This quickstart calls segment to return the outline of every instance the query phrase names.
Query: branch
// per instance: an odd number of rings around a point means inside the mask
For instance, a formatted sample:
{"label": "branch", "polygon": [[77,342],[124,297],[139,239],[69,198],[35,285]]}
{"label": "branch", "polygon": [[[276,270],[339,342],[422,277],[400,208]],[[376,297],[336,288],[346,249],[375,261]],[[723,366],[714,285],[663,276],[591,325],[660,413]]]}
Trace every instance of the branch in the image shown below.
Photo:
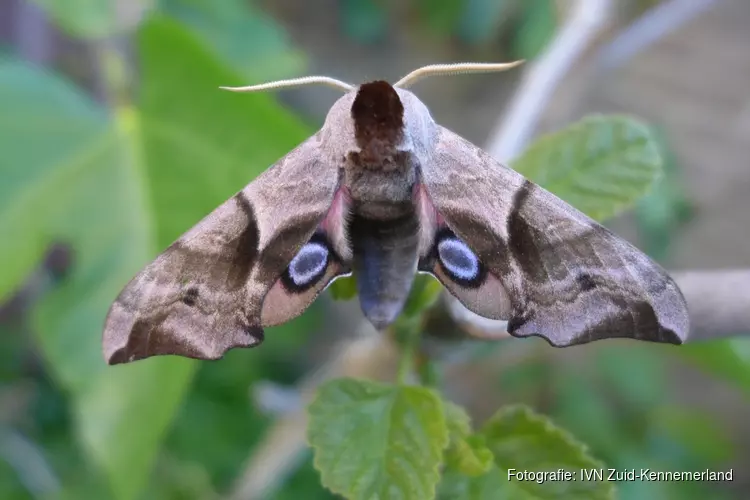
{"label": "branch", "polygon": [[674,272],[672,275],[686,298],[690,315],[690,332],[687,340],[691,342],[718,339],[741,335],[745,336],[750,335],[750,269],[738,269],[734,270],[698,271]]}
{"label": "branch", "polygon": [[620,67],[646,48],[662,39],[716,4],[719,0],[668,0],[648,10],[639,18],[622,31],[601,49],[598,52],[593,63],[596,72],[602,72]]}
{"label": "branch", "polygon": [[[750,269],[737,269],[735,270],[701,271],[676,271],[671,274],[684,295],[688,305],[690,321],[690,331],[686,342],[714,340],[742,335],[750,335]],[[451,301],[447,310],[456,326],[472,337],[487,340],[494,340],[510,337],[506,329],[507,322],[488,320],[469,311],[462,307],[458,308],[459,303]]]}
{"label": "branch", "polygon": [[541,116],[561,81],[600,32],[607,25],[613,5],[611,0],[578,0],[572,7],[569,15],[564,24],[539,58],[528,65],[517,90],[501,120],[495,127],[485,148],[488,153],[501,160],[509,160],[519,155],[525,148],[533,134]]}

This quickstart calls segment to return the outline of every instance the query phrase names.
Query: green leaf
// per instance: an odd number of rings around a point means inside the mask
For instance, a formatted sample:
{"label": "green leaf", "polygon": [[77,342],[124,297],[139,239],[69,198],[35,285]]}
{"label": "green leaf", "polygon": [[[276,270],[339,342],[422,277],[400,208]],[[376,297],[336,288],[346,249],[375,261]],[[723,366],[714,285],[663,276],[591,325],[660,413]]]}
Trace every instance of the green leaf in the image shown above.
{"label": "green leaf", "polygon": [[146,161],[145,175],[150,197],[149,204],[155,210],[158,246],[163,249],[221,203],[234,194],[312,133],[298,118],[280,106],[269,93],[238,94],[219,90],[219,85],[239,85],[242,77],[225,66],[194,36],[181,24],[163,17],[154,16],[141,30],[138,41],[143,79],[141,83],[140,99],[143,133],[143,154]]}
{"label": "green leaf", "polygon": [[[28,239],[22,240],[13,259],[27,261],[22,254],[30,240],[38,249],[54,241],[63,241],[73,248],[74,269],[62,286],[37,305],[33,319],[40,349],[55,380],[72,396],[76,430],[88,451],[110,476],[117,498],[132,498],[143,483],[158,446],[191,376],[192,364],[186,360],[161,359],[120,370],[106,368],[101,353],[100,338],[105,312],[117,292],[152,252],[141,184],[133,174],[134,163],[120,132],[105,115],[75,89],[47,72],[9,61],[2,66],[0,92],[4,101],[14,105],[4,110],[2,124],[13,125],[11,133],[1,133],[0,144],[14,169],[4,170],[18,196],[7,199],[0,218],[1,232],[6,233],[5,221],[20,222],[16,215],[23,214]],[[39,133],[47,139],[39,142]]]}
{"label": "green leaf", "polygon": [[[603,481],[584,481],[580,476],[581,469],[600,469],[604,465],[590,455],[585,445],[577,441],[566,431],[556,426],[547,418],[532,412],[529,408],[522,406],[509,406],[498,411],[483,427],[482,432],[485,436],[487,445],[494,455],[496,465],[508,482],[508,488],[513,488],[514,492],[509,498],[520,499],[528,498],[539,499],[575,498],[580,499],[608,499],[614,497],[614,488],[612,483]],[[554,471],[560,470],[569,471],[577,480],[563,480],[538,482],[526,480],[520,480],[514,475],[527,471],[531,472]]]}
{"label": "green leaf", "polygon": [[323,384],[309,408],[308,440],[314,449],[314,464],[321,474],[322,483],[332,491],[349,499],[363,499],[382,498],[423,500],[433,498],[439,477],[438,470],[443,450],[448,445],[448,434],[442,402],[434,392],[423,387],[392,385],[353,379],[340,379]]}
{"label": "green leaf", "polygon": [[4,292],[16,287],[50,242],[63,241],[72,246],[75,265],[71,276],[36,308],[34,322],[41,350],[57,382],[72,396],[76,430],[88,453],[107,475],[115,498],[136,498],[147,479],[164,436],[199,364],[188,359],[159,357],[123,366],[106,367],[101,354],[101,329],[107,309],[118,292],[139,269],[177,237],[303,139],[309,131],[267,95],[242,97],[219,91],[218,85],[238,83],[239,76],[227,70],[178,24],[154,18],[138,36],[142,76],[140,111],[122,107],[115,110],[117,125],[73,87],[42,71],[12,62],[0,64],[0,97],[6,102],[0,122],[0,144],[5,154],[2,189],[12,189],[0,202],[0,234],[21,236],[11,248],[3,247],[3,256],[22,270],[0,280]]}
{"label": "green leaf", "polygon": [[523,500],[529,498],[512,486],[503,473],[496,466],[492,465],[488,472],[479,476],[470,477],[453,468],[446,468],[438,492],[437,498],[441,500]]}
{"label": "green leaf", "polygon": [[593,218],[599,220],[607,219],[630,207],[642,196],[649,191],[661,175],[662,160],[652,133],[646,125],[632,118],[621,116],[590,116],[567,128],[539,139],[513,163],[513,168]]}
{"label": "green leaf", "polygon": [[0,302],[6,300],[38,263],[56,234],[47,216],[56,213],[61,201],[59,184],[77,176],[99,158],[108,154],[116,147],[113,132],[104,113],[69,83],[20,61],[0,59],[0,98],[3,103],[0,119],[0,147],[4,153],[0,156],[0,238],[0,259],[3,263],[3,269],[0,273]]}
{"label": "green leaf", "polygon": [[487,472],[493,466],[493,455],[486,445],[484,436],[472,433],[470,418],[463,408],[449,402],[444,402],[446,419],[450,437],[450,443],[445,456],[447,467],[468,476],[478,476]]}
{"label": "green leaf", "polygon": [[126,4],[117,0],[68,0],[64,1],[56,0],[32,0],[41,7],[58,23],[60,27],[70,35],[85,38],[101,38],[113,35],[121,31],[134,27],[140,19],[142,13],[151,6],[153,0],[131,0]]}
{"label": "green leaf", "polygon": [[293,48],[289,39],[283,28],[271,17],[245,0],[158,0],[160,10],[184,23],[197,34],[228,64],[253,81],[243,83],[258,83],[257,79],[273,80],[287,78],[300,73],[306,65],[305,57],[303,53]]}

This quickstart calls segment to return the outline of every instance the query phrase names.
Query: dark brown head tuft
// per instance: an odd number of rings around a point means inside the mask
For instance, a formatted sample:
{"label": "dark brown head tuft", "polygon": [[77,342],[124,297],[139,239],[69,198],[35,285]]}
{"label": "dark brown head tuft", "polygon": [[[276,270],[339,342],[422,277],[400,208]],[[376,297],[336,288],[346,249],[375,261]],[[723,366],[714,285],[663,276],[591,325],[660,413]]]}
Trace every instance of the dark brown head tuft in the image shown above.
{"label": "dark brown head tuft", "polygon": [[372,147],[395,146],[403,138],[403,105],[395,89],[388,83],[384,81],[374,81],[360,86],[356,97],[352,105],[351,112],[355,127],[355,136],[358,144],[363,150]]}

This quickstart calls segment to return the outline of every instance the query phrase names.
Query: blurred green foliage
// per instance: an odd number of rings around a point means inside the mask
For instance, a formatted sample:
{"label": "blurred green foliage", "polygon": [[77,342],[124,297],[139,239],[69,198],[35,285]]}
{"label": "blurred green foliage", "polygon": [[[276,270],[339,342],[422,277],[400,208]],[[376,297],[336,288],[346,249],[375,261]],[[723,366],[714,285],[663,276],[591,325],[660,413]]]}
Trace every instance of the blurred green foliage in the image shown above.
{"label": "blurred green foliage", "polygon": [[[100,331],[108,306],[126,281],[161,249],[314,130],[267,94],[233,95],[215,88],[300,74],[306,57],[291,45],[282,28],[250,1],[168,0],[131,2],[132,12],[148,11],[143,22],[117,12],[115,0],[62,2],[36,0],[68,35],[96,43],[115,35],[130,35],[139,67],[138,75],[107,72],[123,62],[103,44],[98,59],[111,93],[109,105],[100,104],[63,75],[8,57],[0,60],[0,260],[0,490],[0,498],[212,499],[229,493],[272,419],[257,410],[247,389],[262,379],[292,384],[310,369],[301,348],[320,322],[317,306],[290,324],[268,330],[263,349],[233,351],[217,364],[165,358],[106,368],[100,353]],[[736,445],[713,414],[698,413],[671,398],[670,366],[697,366],[746,392],[750,390],[750,347],[738,340],[676,348],[615,342],[592,348],[585,364],[561,363],[550,349],[532,340],[481,346],[482,355],[517,350],[524,361],[497,368],[497,387],[504,400],[538,407],[548,418],[521,406],[508,406],[474,429],[465,410],[441,398],[433,387],[376,384],[357,380],[337,380],[321,387],[312,409],[309,433],[318,471],[308,455],[271,497],[278,499],[335,499],[323,485],[357,499],[369,492],[402,492],[401,498],[427,498],[436,490],[440,498],[610,498],[613,485],[607,483],[565,484],[508,483],[508,468],[607,467],[665,470],[718,470],[735,452]],[[679,173],[661,138],[638,121],[622,117],[592,117],[537,142],[513,166],[594,217],[606,219],[637,202],[648,251],[660,258],[668,257],[669,233],[682,221],[686,203],[675,179]],[[436,37],[531,58],[543,50],[557,24],[552,0],[454,0],[439,2],[408,1],[416,26]],[[338,14],[342,31],[355,43],[376,43],[387,39],[395,5],[376,0],[347,0]],[[617,496],[624,499],[733,498],[715,485],[692,483],[619,483]],[[413,350],[421,313],[435,302],[439,288],[435,280],[420,276],[402,320],[404,351]],[[66,275],[41,264],[54,243],[65,243],[73,261]],[[337,298],[352,297],[353,281],[337,283]],[[122,98],[133,82],[137,94]]]}
{"label": "blurred green foliage", "polygon": [[643,250],[656,259],[663,260],[669,257],[670,243],[674,234],[691,219],[693,210],[691,205],[684,192],[682,186],[681,172],[676,158],[669,145],[664,131],[656,131],[656,135],[659,149],[664,160],[664,174],[662,178],[654,188],[638,201],[635,208],[635,218],[642,243]]}
{"label": "blurred green foliage", "polygon": [[514,169],[555,194],[596,220],[605,220],[628,208],[653,186],[661,176],[661,159],[650,129],[634,119],[616,116],[591,116],[563,130],[539,138],[517,159],[512,163]]}
{"label": "blurred green foliage", "polygon": [[305,68],[305,56],[292,46],[286,34],[270,17],[251,3],[243,0],[158,0],[158,4],[162,11],[180,21],[211,46],[221,58],[236,71],[249,78],[263,77],[268,80],[280,79],[299,74]]}

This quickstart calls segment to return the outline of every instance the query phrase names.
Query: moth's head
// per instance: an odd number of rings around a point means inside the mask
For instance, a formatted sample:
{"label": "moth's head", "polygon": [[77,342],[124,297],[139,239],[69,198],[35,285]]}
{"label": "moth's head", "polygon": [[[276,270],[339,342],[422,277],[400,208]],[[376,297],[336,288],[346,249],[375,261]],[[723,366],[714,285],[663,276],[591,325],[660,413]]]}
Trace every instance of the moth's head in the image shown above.
{"label": "moth's head", "polygon": [[322,140],[342,154],[354,151],[364,151],[370,149],[393,152],[411,151],[417,148],[425,148],[430,138],[433,122],[428,109],[412,92],[397,88],[382,80],[362,84],[337,100],[328,112],[322,131]]}
{"label": "moth's head", "polygon": [[524,61],[516,61],[502,64],[488,63],[465,63],[428,65],[413,71],[392,85],[384,81],[375,81],[356,86],[326,76],[312,76],[245,87],[220,87],[227,90],[246,92],[314,84],[324,84],[346,92],[330,109],[321,132],[321,140],[327,145],[326,150],[335,157],[345,156],[349,153],[370,148],[383,153],[405,151],[429,151],[434,131],[434,123],[425,105],[411,92],[405,89],[422,78],[433,75],[501,71],[515,67]]}

